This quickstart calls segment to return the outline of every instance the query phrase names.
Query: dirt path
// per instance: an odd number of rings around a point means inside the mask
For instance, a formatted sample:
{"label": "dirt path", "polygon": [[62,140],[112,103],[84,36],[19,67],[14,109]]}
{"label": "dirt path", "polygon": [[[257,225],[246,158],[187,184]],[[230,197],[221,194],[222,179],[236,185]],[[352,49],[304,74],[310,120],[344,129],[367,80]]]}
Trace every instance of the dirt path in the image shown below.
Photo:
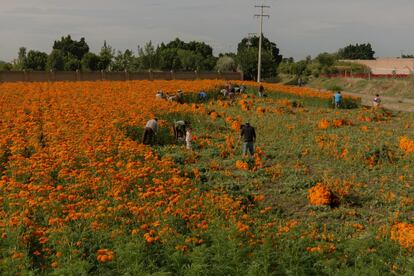
{"label": "dirt path", "polygon": [[[387,97],[383,96],[385,97],[381,97],[382,102],[382,106],[388,109],[397,111],[410,112],[414,112],[414,99],[406,99],[394,97]],[[362,101],[362,105],[371,106],[372,106],[372,102],[374,97],[371,95],[356,93],[346,92],[345,90],[344,95],[348,95],[352,96],[361,97]]]}

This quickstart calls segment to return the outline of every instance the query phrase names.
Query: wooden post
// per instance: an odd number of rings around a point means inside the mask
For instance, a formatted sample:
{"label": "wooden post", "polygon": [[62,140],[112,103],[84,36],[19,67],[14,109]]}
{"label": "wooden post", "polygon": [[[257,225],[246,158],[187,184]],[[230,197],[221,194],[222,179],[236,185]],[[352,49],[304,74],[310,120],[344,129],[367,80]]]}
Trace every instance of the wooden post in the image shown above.
{"label": "wooden post", "polygon": [[199,79],[198,78],[198,74],[197,70],[194,71],[195,75],[195,80]]}
{"label": "wooden post", "polygon": [[104,70],[101,70],[101,81],[104,81],[105,79],[105,75]]}
{"label": "wooden post", "polygon": [[79,69],[77,69],[76,72],[76,79],[77,81],[81,81],[81,77]]}
{"label": "wooden post", "polygon": [[173,70],[170,71],[171,75],[171,79],[174,80],[175,80],[175,75]]}

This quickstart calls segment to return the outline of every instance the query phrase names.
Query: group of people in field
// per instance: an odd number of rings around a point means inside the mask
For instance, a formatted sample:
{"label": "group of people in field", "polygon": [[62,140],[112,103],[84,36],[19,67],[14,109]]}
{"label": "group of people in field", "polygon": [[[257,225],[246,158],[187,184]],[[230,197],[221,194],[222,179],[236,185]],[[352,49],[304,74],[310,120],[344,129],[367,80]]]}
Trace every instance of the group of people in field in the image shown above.
{"label": "group of people in field", "polygon": [[171,102],[178,102],[182,104],[184,103],[184,93],[180,90],[178,90],[176,94],[172,95],[168,93],[164,93],[164,92],[160,90],[161,91],[157,91],[156,96],[157,99],[163,99],[167,100]]}
{"label": "group of people in field", "polygon": [[[185,141],[187,149],[191,150],[192,148],[191,141],[192,143],[192,129],[191,124],[187,121],[182,120],[174,122],[173,128],[176,141]],[[147,121],[144,131],[142,139],[142,143],[146,145],[154,145],[156,142],[156,137],[159,129],[158,124],[158,118],[154,117],[154,118]]]}
{"label": "group of people in field", "polygon": [[[192,131],[192,127],[190,122],[185,120],[178,120],[180,121],[175,121],[172,127],[173,128],[174,136],[177,142],[185,142],[186,148],[191,151],[192,147],[192,142],[193,138]],[[254,155],[255,149],[254,145],[256,140],[256,134],[255,129],[248,121],[240,127],[240,138],[243,142],[243,156],[249,154],[251,158]],[[159,129],[158,122],[158,118],[155,117],[147,121],[142,138],[142,143],[146,145],[152,145],[156,144],[157,136]],[[234,86],[229,83],[220,91],[223,98],[233,100],[238,94],[242,94],[246,91],[246,87],[242,85],[240,86]],[[184,93],[179,89],[176,94],[165,93],[162,91],[157,91],[155,98],[175,102],[184,103]],[[197,95],[198,102],[204,102],[208,100],[208,94],[204,91],[200,91]],[[266,97],[263,85],[258,88],[259,97]]]}
{"label": "group of people in field", "polygon": [[[343,104],[343,99],[341,91],[337,91],[334,95],[333,98],[334,108],[341,108]],[[379,108],[381,104],[381,99],[379,95],[380,94],[376,94],[376,95],[373,100],[373,102],[372,104],[374,108]]]}
{"label": "group of people in field", "polygon": [[[243,156],[250,155],[250,161],[255,153],[256,133],[255,128],[248,122],[240,126],[240,139],[243,144],[242,148]],[[191,123],[185,120],[174,121],[173,128],[174,136],[177,142],[185,142],[186,148],[191,151],[192,147],[192,140],[193,140]],[[146,124],[141,142],[146,145],[154,145],[156,142],[156,138],[158,131],[158,118],[151,118]],[[237,94],[241,94],[245,92],[246,88],[243,85],[238,87],[229,84],[220,91],[224,99],[228,99],[233,100]],[[163,99],[174,102],[184,103],[184,93],[179,89],[176,94],[172,95],[159,91],[155,94],[157,99]],[[333,96],[333,104],[334,108],[343,108],[343,97],[341,91],[337,91]],[[208,100],[208,94],[204,91],[200,91],[197,96],[200,103]],[[381,104],[381,100],[378,93],[373,100],[373,107],[378,108]],[[267,97],[264,87],[261,84],[258,89],[258,97]]]}

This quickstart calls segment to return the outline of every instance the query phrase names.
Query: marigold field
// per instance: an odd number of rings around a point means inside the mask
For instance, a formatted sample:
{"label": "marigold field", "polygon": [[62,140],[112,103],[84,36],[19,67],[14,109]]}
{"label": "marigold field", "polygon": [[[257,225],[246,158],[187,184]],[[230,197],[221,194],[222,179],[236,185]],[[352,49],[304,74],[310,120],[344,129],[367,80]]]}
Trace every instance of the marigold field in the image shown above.
{"label": "marigold field", "polygon": [[[361,107],[357,98],[345,98],[346,109],[335,110],[330,107],[331,94],[309,89],[272,84],[265,85],[269,98],[256,97],[257,83],[243,82],[248,86],[247,93],[232,101],[221,99],[218,92],[227,82],[206,80],[202,81],[141,81],[119,82],[29,83],[0,83],[0,127],[0,274],[5,275],[327,275],[371,275],[414,274],[414,168],[414,115]],[[255,127],[258,136],[256,153],[251,163],[242,156],[239,135],[240,125],[248,121]],[[193,127],[193,150],[186,150],[184,145],[175,143],[171,128],[174,121],[183,119],[190,121]],[[150,147],[140,143],[146,120],[158,116],[160,128],[156,146]],[[179,88],[185,92],[185,104],[155,99],[155,91],[176,92]],[[209,92],[209,102],[197,103],[197,93],[202,90]]]}

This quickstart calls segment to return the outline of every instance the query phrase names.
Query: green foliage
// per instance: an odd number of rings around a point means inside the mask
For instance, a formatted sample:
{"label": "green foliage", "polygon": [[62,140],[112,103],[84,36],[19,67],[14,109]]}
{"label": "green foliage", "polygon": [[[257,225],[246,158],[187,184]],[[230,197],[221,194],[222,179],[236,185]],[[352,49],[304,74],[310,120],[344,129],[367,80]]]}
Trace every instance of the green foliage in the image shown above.
{"label": "green foliage", "polygon": [[213,55],[213,51],[212,47],[208,45],[203,42],[191,41],[187,43],[177,38],[176,39],[166,44],[162,43],[156,50],[159,60],[159,65],[160,69],[165,70],[191,70],[209,71],[213,69],[216,63],[216,59]]}
{"label": "green foliage", "polygon": [[65,68],[65,57],[61,50],[53,50],[48,57],[47,64],[47,68],[48,70],[59,71],[63,71]]}
{"label": "green foliage", "polygon": [[118,51],[118,54],[116,55],[112,64],[112,67],[113,71],[135,71],[139,67],[138,62],[136,58],[131,50],[128,49],[124,52]]}
{"label": "green foliage", "polygon": [[177,52],[177,55],[180,61],[181,65],[181,70],[188,71],[200,70],[202,67],[203,56],[202,55],[192,51],[179,49]]}
{"label": "green foliage", "polygon": [[24,68],[29,70],[40,71],[44,71],[46,68],[47,61],[49,56],[45,53],[38,51],[30,50],[27,55],[26,60],[25,58]]}
{"label": "green foliage", "polygon": [[23,70],[25,69],[25,65],[27,56],[27,49],[24,47],[20,47],[18,53],[18,57],[13,62],[13,69],[19,71],[19,70]]}
{"label": "green foliage", "polygon": [[[245,80],[252,80],[256,79],[257,73],[258,56],[259,42],[259,37],[254,37],[252,38],[243,38],[241,42],[238,45],[237,60],[244,74]],[[282,60],[282,56],[279,54],[279,50],[275,43],[271,42],[265,37],[263,37],[262,64],[262,78],[271,78],[276,76],[278,66]]]}
{"label": "green foliage", "polygon": [[3,62],[5,61],[0,61],[0,71],[11,71],[13,69],[13,65],[11,63]]}
{"label": "green foliage", "polygon": [[89,47],[85,40],[86,39],[82,37],[79,41],[73,40],[70,35],[67,35],[69,36],[63,37],[59,40],[54,41],[53,49],[57,50],[61,50],[65,56],[72,56],[78,59],[78,60],[82,60],[83,56],[87,53],[89,52]]}
{"label": "green foliage", "polygon": [[75,57],[70,54],[67,56],[65,56],[65,61],[64,70],[67,71],[75,71],[80,69],[81,67],[81,62]]}
{"label": "green foliage", "polygon": [[99,67],[100,63],[100,57],[97,55],[93,53],[88,53],[84,55],[81,61],[82,70],[85,71],[96,71],[100,69]]}
{"label": "green foliage", "polygon": [[159,51],[160,61],[160,69],[165,70],[178,70],[183,67],[182,66],[181,61],[178,55],[178,51],[179,50],[175,49],[166,48]]}
{"label": "green foliage", "polygon": [[[280,51],[277,47],[276,43],[272,42],[267,38],[263,36],[262,41],[262,46],[264,50],[268,51],[271,55],[273,60],[276,64],[277,66],[282,60],[282,55],[280,55]],[[259,48],[259,39],[258,35],[250,38],[243,38],[241,42],[238,45],[237,51],[239,52],[247,48]]]}
{"label": "green foliage", "polygon": [[234,57],[229,56],[227,55],[223,55],[225,56],[221,56],[217,61],[215,68],[215,70],[222,72],[236,71],[237,69],[237,64]]}
{"label": "green foliage", "polygon": [[111,46],[107,45],[106,41],[104,41],[104,44],[101,49],[99,56],[99,60],[98,69],[101,70],[109,70],[113,59],[115,54],[115,52],[112,48]]}
{"label": "green foliage", "polygon": [[374,59],[375,50],[374,52],[370,43],[366,43],[368,44],[359,44],[353,45],[351,44],[343,48],[338,51],[338,55],[340,59],[349,59],[354,60],[358,59],[365,60],[370,60]]}
{"label": "green foliage", "polygon": [[[238,54],[238,63],[239,63],[244,75],[245,80],[255,80],[257,77],[258,52],[258,48],[247,48],[241,50]],[[270,52],[266,51],[262,51],[262,78],[268,78],[275,77],[277,70],[277,64],[275,64],[272,56]]]}
{"label": "green foliage", "polygon": [[158,68],[159,64],[159,56],[156,51],[155,47],[153,46],[152,41],[149,41],[149,42],[145,44],[143,48],[142,48],[138,46],[138,53],[140,61],[141,68],[144,69],[149,69]]}

